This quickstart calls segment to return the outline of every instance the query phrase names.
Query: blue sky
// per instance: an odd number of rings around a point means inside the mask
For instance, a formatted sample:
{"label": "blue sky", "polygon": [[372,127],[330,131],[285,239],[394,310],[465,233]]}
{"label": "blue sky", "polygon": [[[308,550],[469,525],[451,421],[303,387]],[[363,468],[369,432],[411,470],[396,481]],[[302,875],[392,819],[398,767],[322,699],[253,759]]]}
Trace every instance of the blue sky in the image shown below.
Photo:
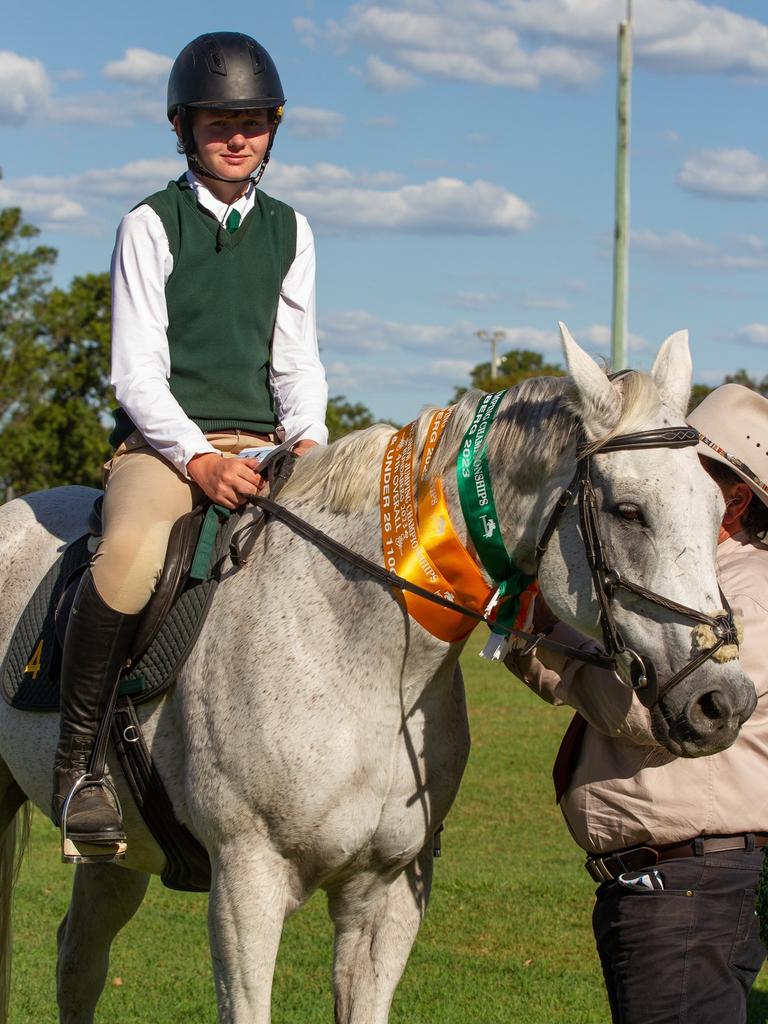
{"label": "blue sky", "polygon": [[[505,330],[507,348],[527,346],[559,361],[556,321],[561,318],[592,353],[608,355],[610,343],[617,23],[626,15],[626,0],[298,0],[213,12],[210,4],[189,0],[181,7],[138,0],[118,6],[79,0],[68,5],[41,0],[5,14],[0,51],[0,206],[20,205],[60,254],[55,281],[65,286],[75,274],[107,270],[116,226],[123,212],[183,170],[165,116],[165,85],[171,60],[187,41],[206,30],[240,30],[255,36],[275,58],[289,100],[263,187],[310,217],[318,249],[318,326],[331,392],[368,405],[378,416],[406,421],[428,402],[445,403],[489,350],[473,332]],[[767,372],[768,170],[768,8],[763,0],[708,3],[696,0],[634,0],[635,65],[632,114],[629,363],[646,367],[664,336],[686,326],[690,331],[696,379],[714,384],[738,367],[760,376]]]}

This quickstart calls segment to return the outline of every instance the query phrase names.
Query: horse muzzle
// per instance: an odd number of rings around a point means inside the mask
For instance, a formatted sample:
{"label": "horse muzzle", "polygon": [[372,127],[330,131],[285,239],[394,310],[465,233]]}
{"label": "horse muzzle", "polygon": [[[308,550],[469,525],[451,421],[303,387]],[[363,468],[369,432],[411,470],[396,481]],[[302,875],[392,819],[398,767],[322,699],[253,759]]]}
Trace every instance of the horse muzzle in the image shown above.
{"label": "horse muzzle", "polygon": [[742,725],[754,711],[757,699],[753,683],[742,671],[736,661],[725,665],[715,665],[701,669],[668,693],[662,694],[651,714],[652,726],[656,739],[675,755],[685,757],[696,757],[710,755],[726,749],[735,741]]}

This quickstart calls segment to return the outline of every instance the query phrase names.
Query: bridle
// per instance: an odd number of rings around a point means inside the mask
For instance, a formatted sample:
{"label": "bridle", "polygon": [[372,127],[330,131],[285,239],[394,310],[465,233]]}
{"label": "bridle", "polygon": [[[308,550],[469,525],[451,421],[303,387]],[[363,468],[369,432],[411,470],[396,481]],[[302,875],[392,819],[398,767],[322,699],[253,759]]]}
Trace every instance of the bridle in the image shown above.
{"label": "bridle", "polygon": [[[576,450],[576,473],[557,501],[536,548],[537,570],[566,509],[577,498],[583,543],[599,606],[604,654],[582,650],[551,640],[545,633],[533,634],[512,628],[508,634],[524,643],[514,654],[522,657],[542,647],[604,669],[616,671],[617,659],[626,654],[630,663],[630,683],[642,704],[649,708],[724,646],[738,642],[731,610],[721,590],[724,612],[711,615],[672,601],[627,579],[608,564],[597,512],[597,498],[591,479],[591,461],[595,454],[647,449],[692,447],[699,443],[699,433],[692,427],[680,426],[654,429],[616,436],[597,446],[581,443]],[[714,644],[702,650],[660,687],[654,664],[625,644],[613,614],[612,605],[616,591],[622,588],[653,604],[712,628],[715,638]],[[260,512],[255,521],[236,534],[230,547],[232,560],[237,567],[246,564],[267,517],[277,519],[312,543],[361,570],[368,576],[397,589],[417,594],[425,599],[479,621],[487,621],[487,615],[418,586],[343,545],[270,498],[255,496],[249,500]]]}
{"label": "bridle", "polygon": [[[536,548],[537,570],[565,511],[577,497],[582,539],[599,607],[604,652],[614,668],[619,655],[626,655],[630,663],[630,681],[641,702],[648,708],[657,704],[661,695],[666,694],[725,645],[737,643],[736,630],[731,610],[724,595],[720,592],[725,612],[710,615],[670,600],[627,579],[608,562],[597,510],[597,497],[591,479],[592,457],[596,454],[658,448],[679,448],[696,446],[699,441],[699,432],[690,426],[660,428],[615,436],[597,447],[584,443],[577,446],[577,468],[574,476],[557,501]],[[715,638],[714,645],[702,650],[669,679],[661,690],[653,663],[626,645],[614,617],[612,605],[617,590],[629,591],[650,603],[674,612],[697,623],[706,624],[712,628]]]}

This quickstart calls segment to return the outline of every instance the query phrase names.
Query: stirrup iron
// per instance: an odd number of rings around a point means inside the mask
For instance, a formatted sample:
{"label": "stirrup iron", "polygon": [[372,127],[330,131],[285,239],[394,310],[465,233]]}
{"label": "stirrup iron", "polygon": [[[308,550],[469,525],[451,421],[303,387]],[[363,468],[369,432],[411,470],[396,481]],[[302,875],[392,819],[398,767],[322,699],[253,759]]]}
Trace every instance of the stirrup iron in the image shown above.
{"label": "stirrup iron", "polygon": [[118,796],[113,783],[105,776],[97,780],[87,773],[76,780],[62,807],[60,828],[61,842],[61,858],[63,863],[83,864],[112,862],[124,859],[128,847],[125,835],[116,835],[114,841],[100,842],[98,843],[72,839],[67,833],[67,821],[70,803],[75,795],[82,789],[89,787],[99,787],[107,790],[115,801],[118,814],[122,820],[122,810]]}

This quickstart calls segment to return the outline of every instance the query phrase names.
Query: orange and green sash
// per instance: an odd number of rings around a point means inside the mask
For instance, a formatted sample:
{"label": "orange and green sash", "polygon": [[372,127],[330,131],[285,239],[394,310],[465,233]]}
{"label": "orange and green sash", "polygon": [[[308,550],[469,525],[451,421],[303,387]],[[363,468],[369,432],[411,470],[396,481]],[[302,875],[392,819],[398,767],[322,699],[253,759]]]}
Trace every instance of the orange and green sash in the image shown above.
{"label": "orange and green sash", "polygon": [[[482,572],[457,535],[451,521],[440,479],[427,479],[430,462],[452,410],[444,408],[433,413],[416,475],[416,421],[405,426],[390,439],[382,465],[380,487],[380,516],[385,567],[413,583],[447,599],[459,603],[493,619],[493,631],[506,633],[519,609],[519,595],[533,579],[513,568],[499,533],[485,453],[484,440],[504,392],[484,398],[462,444],[457,465],[460,498],[468,528],[482,564],[499,589],[490,586]],[[409,614],[435,637],[448,642],[464,639],[475,626],[477,621],[408,592],[402,592]]]}

